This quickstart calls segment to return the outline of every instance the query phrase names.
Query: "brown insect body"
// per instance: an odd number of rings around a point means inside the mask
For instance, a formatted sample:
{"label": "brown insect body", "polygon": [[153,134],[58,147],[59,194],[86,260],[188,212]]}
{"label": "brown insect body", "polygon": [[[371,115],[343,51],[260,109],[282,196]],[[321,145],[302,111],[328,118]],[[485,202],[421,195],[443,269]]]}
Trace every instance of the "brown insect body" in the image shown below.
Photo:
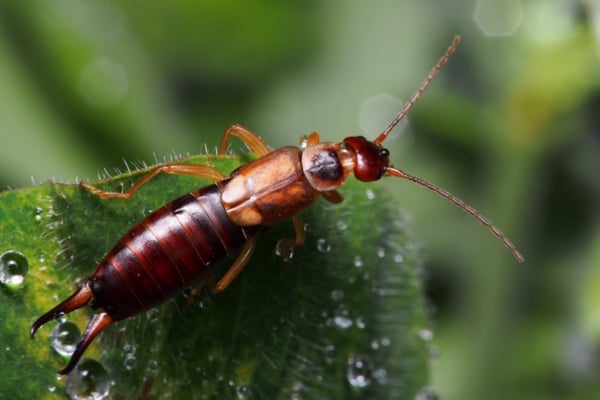
{"label": "brown insect body", "polygon": [[255,226],[260,224],[271,225],[288,218],[309,207],[315,202],[319,195],[306,179],[300,159],[301,151],[298,147],[289,147],[281,148],[237,169],[233,172],[229,181],[223,185],[222,201],[228,217],[232,222],[242,226]]}
{"label": "brown insect body", "polygon": [[[31,337],[44,323],[88,304],[103,310],[91,318],[68,364],[60,373],[70,372],[96,335],[113,322],[127,318],[165,301],[197,281],[209,284],[214,293],[224,290],[244,268],[252,255],[259,232],[291,217],[297,238],[281,240],[277,248],[298,246],[304,243],[303,223],[297,213],[309,207],[321,196],[335,204],[343,200],[337,190],[351,173],[360,181],[371,182],[386,176],[394,176],[410,180],[430,189],[452,202],[486,226],[511,250],[518,261],[524,260],[512,243],[482,215],[443,189],[391,166],[388,151],[381,146],[389,133],[403,118],[458,45],[457,36],[452,45],[390,125],[372,142],[360,136],[346,138],[340,143],[321,143],[317,132],[301,139],[300,147],[285,147],[272,151],[256,134],[236,124],[225,130],[219,152],[224,155],[231,135],[237,136],[261,157],[235,170],[228,177],[209,166],[190,164],[165,164],[157,166],[137,182],[125,193],[105,192],[87,184],[80,184],[103,199],[117,198],[128,199],[159,173],[192,175],[212,180],[216,183],[195,191],[171,202],[147,217],[125,235],[105,256],[89,279],[70,297],[37,319],[31,327]],[[219,282],[213,285],[207,273],[211,265],[239,254]]]}
{"label": "brown insect body", "polygon": [[147,217],[127,233],[104,258],[88,281],[93,297],[91,304],[93,308],[103,308],[113,320],[120,320],[155,306],[163,302],[206,275],[208,268],[218,262],[237,254],[248,240],[257,233],[257,229],[241,227],[228,219],[220,200],[221,194],[219,185],[211,185],[179,198],[161,208]]}

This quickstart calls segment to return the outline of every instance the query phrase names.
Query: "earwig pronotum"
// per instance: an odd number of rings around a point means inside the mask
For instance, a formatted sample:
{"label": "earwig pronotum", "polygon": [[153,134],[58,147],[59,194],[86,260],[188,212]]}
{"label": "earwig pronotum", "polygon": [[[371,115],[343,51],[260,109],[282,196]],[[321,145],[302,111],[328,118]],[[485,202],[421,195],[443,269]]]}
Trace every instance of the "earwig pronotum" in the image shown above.
{"label": "earwig pronotum", "polygon": [[[517,261],[522,262],[523,257],[507,237],[487,219],[474,209],[445,190],[390,165],[388,150],[381,146],[393,129],[406,115],[456,49],[460,39],[457,35],[442,57],[386,129],[372,142],[361,136],[347,137],[340,143],[321,142],[317,132],[301,138],[300,147],[285,147],[272,151],[259,136],[239,125],[232,125],[224,132],[218,154],[225,154],[232,134],[244,142],[259,158],[235,170],[228,176],[207,165],[170,163],[157,166],[131,186],[126,193],[106,192],[83,182],[79,185],[104,199],[129,199],[143,186],[160,173],[186,175],[213,180],[214,184],[194,191],[169,203],[145,218],[119,241],[105,256],[89,279],[71,296],[36,320],[29,331],[32,338],[42,325],[89,303],[93,309],[104,309],[91,318],[66,367],[58,373],[66,374],[72,370],[88,346],[101,331],[114,322],[127,318],[162,303],[196,281],[209,283],[213,292],[224,291],[247,264],[253,253],[259,232],[291,217],[295,230],[296,239],[283,239],[278,245],[290,248],[304,244],[303,224],[298,213],[312,205],[320,195],[334,204],[344,200],[337,189],[343,186],[347,177],[352,174],[361,182],[377,181],[384,176],[394,176],[418,183],[450,201],[483,224],[512,252]],[[237,258],[216,284],[210,284],[207,273],[211,265],[237,254]]]}

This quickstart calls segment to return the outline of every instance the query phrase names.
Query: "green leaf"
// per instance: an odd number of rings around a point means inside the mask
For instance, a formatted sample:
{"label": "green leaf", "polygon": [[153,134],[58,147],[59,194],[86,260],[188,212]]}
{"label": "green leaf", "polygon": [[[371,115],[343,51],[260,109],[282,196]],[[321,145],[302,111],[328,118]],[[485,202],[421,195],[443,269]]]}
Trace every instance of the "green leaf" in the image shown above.
{"label": "green leaf", "polygon": [[[306,245],[296,249],[291,262],[284,262],[274,251],[278,238],[293,237],[292,223],[284,223],[263,235],[251,262],[225,292],[215,296],[204,289],[192,297],[189,290],[155,309],[114,324],[101,333],[78,366],[95,361],[105,375],[101,380],[114,399],[145,398],[203,399],[207,398],[324,399],[412,399],[428,382],[428,361],[429,347],[415,251],[397,205],[380,184],[365,185],[351,179],[342,191],[346,201],[335,206],[320,199],[315,206],[301,214],[306,225]],[[21,285],[0,285],[0,340],[2,344],[0,397],[45,399],[64,398],[81,379],[76,370],[65,379],[55,374],[67,361],[52,348],[50,333],[61,322],[52,322],[40,329],[33,341],[27,336],[31,322],[74,291],[94,270],[101,257],[135,223],[166,202],[208,182],[194,178],[159,175],[129,200],[103,200],[77,185],[47,183],[36,187],[0,193],[0,252],[6,260],[21,252],[30,266]],[[199,156],[186,161],[213,165],[226,173],[249,159],[225,156]],[[99,182],[98,186],[106,190],[122,190],[147,170],[139,170]],[[66,316],[82,330],[93,311],[87,307]],[[222,274],[231,263],[230,259],[215,269]],[[92,381],[87,387],[101,390],[102,382]],[[24,263],[18,257],[12,265]]]}

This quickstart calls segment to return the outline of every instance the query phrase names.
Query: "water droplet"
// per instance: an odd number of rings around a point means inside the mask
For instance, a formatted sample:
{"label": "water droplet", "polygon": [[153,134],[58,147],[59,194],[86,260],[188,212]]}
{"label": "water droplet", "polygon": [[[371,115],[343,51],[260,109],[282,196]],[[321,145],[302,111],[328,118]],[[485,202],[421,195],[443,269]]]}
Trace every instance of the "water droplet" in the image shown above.
{"label": "water droplet", "polygon": [[366,323],[365,323],[363,318],[361,317],[357,317],[355,320],[355,322],[356,326],[360,329],[364,329],[366,327]]}
{"label": "water droplet", "polygon": [[248,398],[249,392],[249,387],[246,385],[238,385],[236,389],[236,394],[238,399],[244,399]]}
{"label": "water droplet", "polygon": [[429,329],[424,328],[424,329],[419,330],[418,336],[424,341],[430,341],[432,340],[434,336],[433,331],[432,331]]}
{"label": "water droplet", "polygon": [[50,385],[48,386],[48,390],[50,393],[54,393],[56,389],[56,386],[54,385]]}
{"label": "water droplet", "polygon": [[291,394],[290,399],[291,400],[302,400],[302,397],[300,393],[295,392]]}
{"label": "water droplet", "polygon": [[415,397],[415,400],[437,400],[439,397],[437,393],[432,387],[427,386],[425,387],[424,387],[419,391]]}
{"label": "water droplet", "polygon": [[366,196],[368,200],[374,200],[376,196],[375,195],[374,191],[371,189],[367,189],[366,192]]}
{"label": "water droplet", "polygon": [[132,370],[136,363],[136,358],[134,354],[133,354],[130,353],[126,355],[124,359],[124,363],[125,369],[130,370]]}
{"label": "water droplet", "polygon": [[84,359],[78,363],[74,370],[68,375],[66,383],[66,391],[71,399],[80,400],[88,400],[105,399],[108,395],[110,383],[108,377],[108,373],[100,363],[91,359]]}
{"label": "water droplet", "polygon": [[135,365],[137,361],[135,353],[136,353],[136,346],[127,343],[123,345],[123,359],[124,365],[127,370],[132,370]]}
{"label": "water droplet", "polygon": [[353,325],[353,320],[349,317],[350,311],[344,307],[339,307],[335,312],[335,314],[333,320],[334,324],[340,328],[344,329],[348,329],[349,328]]}
{"label": "water droplet", "polygon": [[278,257],[281,257],[284,262],[289,262],[293,258],[295,246],[289,240],[285,239],[280,239],[276,245],[275,252]]}
{"label": "water droplet", "polygon": [[317,242],[317,247],[318,251],[325,253],[327,253],[331,251],[331,245],[327,240],[323,238],[319,238]]}
{"label": "water droplet", "polygon": [[363,262],[361,257],[358,255],[354,257],[354,266],[358,268],[362,267],[363,266]]}
{"label": "water droplet", "polygon": [[51,345],[57,353],[63,356],[71,356],[81,336],[79,328],[73,322],[64,322],[56,325],[52,331],[50,337],[51,341]]}
{"label": "water droplet", "polygon": [[385,256],[385,249],[380,247],[381,248],[378,248],[377,252],[377,256],[380,258],[384,258]]}
{"label": "water droplet", "polygon": [[361,356],[357,356],[355,357],[350,357],[347,362],[346,375],[347,380],[353,387],[362,388],[369,386],[372,380],[372,369],[370,361],[367,357]]}
{"label": "water droplet", "polygon": [[325,354],[325,361],[328,363],[332,363],[336,358],[336,349],[334,345],[328,345],[324,348]]}
{"label": "water droplet", "polygon": [[36,207],[34,211],[34,217],[36,221],[40,221],[42,219],[43,209],[39,207]]}
{"label": "water droplet", "polygon": [[18,288],[22,286],[25,277],[28,271],[28,262],[26,257],[21,252],[10,250],[0,255],[0,283],[4,284],[8,287],[14,288]]}
{"label": "water droplet", "polygon": [[157,308],[152,308],[154,309],[150,309],[146,312],[146,316],[149,322],[154,323],[158,322],[160,314]]}
{"label": "water droplet", "polygon": [[340,302],[338,301],[340,301],[344,299],[344,292],[341,290],[333,290],[330,295],[332,300]]}
{"label": "water droplet", "polygon": [[152,375],[156,374],[159,370],[159,364],[157,360],[156,359],[153,359],[149,360],[146,368],[147,372]]}
{"label": "water droplet", "polygon": [[373,372],[373,377],[380,385],[384,385],[388,383],[387,370],[383,368],[379,368]]}
{"label": "water droplet", "polygon": [[340,220],[338,221],[337,221],[336,225],[339,230],[346,230],[348,225],[347,224],[345,221],[341,220]]}
{"label": "water droplet", "polygon": [[397,253],[396,255],[395,253],[393,260],[397,263],[402,263],[404,260],[404,256],[401,254]]}

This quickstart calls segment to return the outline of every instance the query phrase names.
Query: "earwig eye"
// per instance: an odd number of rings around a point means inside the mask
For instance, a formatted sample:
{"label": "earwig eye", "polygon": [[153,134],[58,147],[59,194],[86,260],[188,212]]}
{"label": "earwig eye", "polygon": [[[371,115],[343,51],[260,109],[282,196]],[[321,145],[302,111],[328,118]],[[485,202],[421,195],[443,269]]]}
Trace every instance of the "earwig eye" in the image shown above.
{"label": "earwig eye", "polygon": [[380,157],[387,158],[388,158],[390,153],[389,152],[386,148],[382,148],[380,151]]}

